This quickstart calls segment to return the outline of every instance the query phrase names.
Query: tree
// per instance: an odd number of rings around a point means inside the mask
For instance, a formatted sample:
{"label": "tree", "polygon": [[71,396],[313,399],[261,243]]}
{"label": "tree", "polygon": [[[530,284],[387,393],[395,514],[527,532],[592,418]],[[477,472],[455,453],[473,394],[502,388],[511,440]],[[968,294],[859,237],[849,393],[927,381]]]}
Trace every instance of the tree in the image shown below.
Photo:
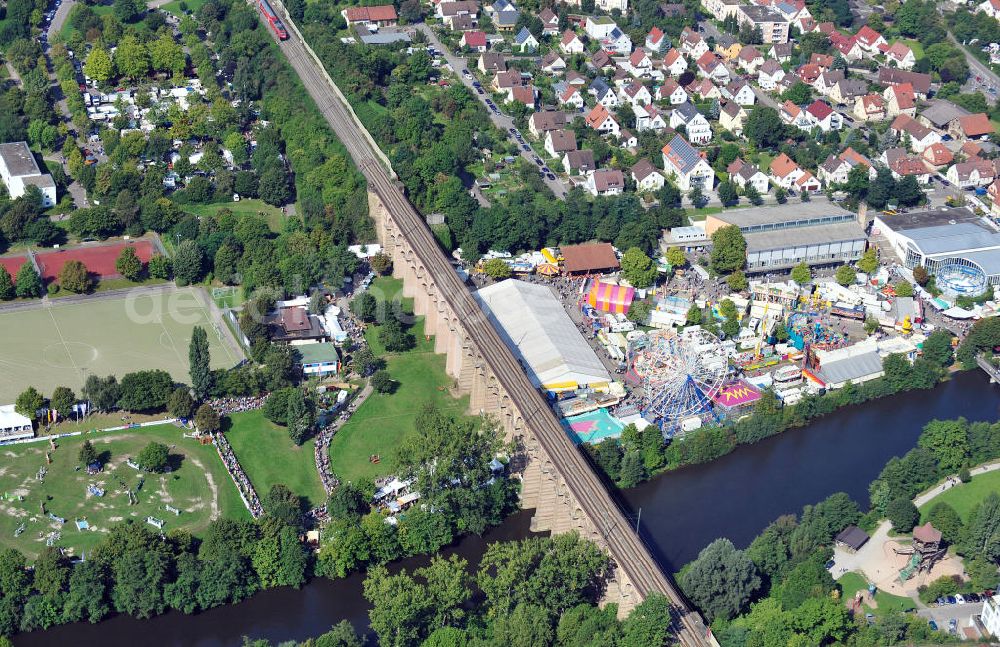
{"label": "tree", "polygon": [[917,181],[916,176],[912,175],[906,175],[896,185],[894,194],[895,200],[898,204],[905,206],[914,206],[922,202],[925,196]]}
{"label": "tree", "polygon": [[918,446],[927,449],[933,453],[938,462],[940,469],[948,473],[952,473],[963,465],[970,451],[967,436],[968,423],[963,419],[956,420],[933,420],[926,424],[918,440]]}
{"label": "tree", "polygon": [[746,276],[742,270],[738,270],[730,274],[726,279],[726,283],[731,290],[735,292],[741,292],[746,290],[749,286]]}
{"label": "tree", "polygon": [[744,191],[744,195],[751,204],[755,206],[759,206],[763,203],[763,199],[760,193],[753,185],[748,183]]}
{"label": "tree", "polygon": [[111,610],[108,600],[107,582],[110,579],[103,565],[91,560],[79,562],[72,570],[69,579],[69,590],[64,602],[63,613],[65,620],[71,622],[87,620],[92,623],[98,622],[108,615]]}
{"label": "tree", "polygon": [[703,314],[702,309],[698,307],[696,303],[692,303],[686,314],[686,324],[692,326],[701,325],[703,318]]}
{"label": "tree", "polygon": [[217,433],[220,429],[220,416],[210,404],[204,403],[196,411],[194,420],[198,430],[204,433]]}
{"label": "tree", "polygon": [[151,472],[158,473],[164,472],[169,463],[169,452],[167,446],[161,443],[155,442],[149,442],[140,452],[137,458],[137,462],[144,469]]}
{"label": "tree", "polygon": [[399,320],[394,316],[390,315],[388,319],[381,327],[378,334],[378,339],[385,347],[387,351],[394,352],[403,352],[411,349],[415,344],[415,339],[413,335],[404,330]]}
{"label": "tree", "polygon": [[886,508],[886,516],[892,524],[895,531],[901,533],[910,532],[919,520],[920,514],[915,505],[908,498],[902,497],[891,500]]}
{"label": "tree", "polygon": [[766,149],[774,148],[784,139],[786,130],[778,112],[772,108],[758,104],[751,112],[746,121],[744,128],[744,134],[756,147]]}
{"label": "tree", "polygon": [[50,399],[50,408],[55,409],[63,417],[68,417],[72,415],[73,411],[73,407],[76,403],[76,394],[68,387],[61,386],[55,388]]}
{"label": "tree", "polygon": [[203,276],[203,254],[200,247],[194,241],[185,240],[177,247],[173,262],[173,271],[178,284],[182,286],[197,282]]}
{"label": "tree", "polygon": [[145,7],[139,0],[114,0],[113,5],[115,17],[122,23],[129,23],[138,19],[144,11]]}
{"label": "tree", "polygon": [[804,261],[792,268],[791,275],[791,279],[800,286],[805,285],[811,282],[812,278],[811,272],[809,267]]}
{"label": "tree", "polygon": [[716,618],[730,619],[736,616],[744,609],[760,586],[761,580],[753,563],[743,551],[737,550],[729,539],[717,539],[701,551],[697,559],[692,562],[682,577],[681,584],[684,592],[713,622]]}
{"label": "tree", "polygon": [[534,647],[538,645],[552,645],[554,638],[548,611],[536,605],[518,604],[510,614],[497,616],[492,623],[493,634],[497,644],[509,645],[513,647]]}
{"label": "tree", "polygon": [[670,247],[666,253],[666,262],[673,268],[683,267],[687,262],[687,260],[683,250],[677,247]]}
{"label": "tree", "polygon": [[34,420],[38,411],[44,408],[45,404],[45,398],[32,386],[30,386],[17,396],[15,407],[15,411],[20,414],[30,419]]}
{"label": "tree", "polygon": [[961,519],[955,509],[946,502],[940,501],[933,504],[928,513],[927,519],[933,526],[933,527],[941,532],[943,537],[947,542],[952,543],[956,542],[960,537],[963,529],[963,525]]}
{"label": "tree", "polygon": [[953,337],[951,333],[944,329],[937,329],[930,334],[925,340],[922,346],[922,353],[923,357],[938,367],[944,368],[949,367],[953,360],[952,343]]}
{"label": "tree", "polygon": [[295,388],[288,393],[286,407],[286,417],[285,422],[290,437],[296,445],[301,445],[312,430],[315,421],[312,403],[306,400],[301,389]]}
{"label": "tree", "polygon": [[622,624],[622,639],[620,643],[621,647],[639,647],[668,644],[668,638],[672,621],[672,609],[669,600],[663,595],[658,592],[647,596],[645,600],[631,611],[628,616]]}
{"label": "tree", "polygon": [[139,280],[142,270],[142,262],[138,257],[133,246],[129,245],[124,247],[116,260],[116,271],[125,278],[134,282]]}
{"label": "tree", "polygon": [[727,337],[734,338],[739,334],[740,328],[740,324],[737,310],[733,301],[729,299],[725,299],[720,302],[719,309],[720,313],[724,318],[721,328]]}
{"label": "tree", "polygon": [[32,298],[41,296],[43,289],[43,285],[39,275],[30,262],[25,262],[19,269],[15,281],[16,288],[15,291],[18,298]]}
{"label": "tree", "polygon": [[893,285],[894,289],[897,296],[902,297],[912,297],[914,293],[912,285],[908,282],[904,280],[902,280]]}
{"label": "tree", "polygon": [[95,375],[88,375],[86,379],[81,393],[83,398],[87,399],[90,405],[95,409],[101,411],[108,411],[116,407],[120,398],[120,386],[116,378],[112,375],[102,378]]}
{"label": "tree", "polygon": [[879,265],[875,249],[874,247],[869,247],[857,262],[857,267],[866,274],[871,274],[875,272]]}
{"label": "tree", "polygon": [[368,323],[373,322],[377,319],[378,303],[373,295],[366,291],[358,294],[350,301],[350,309],[355,316],[362,321]]}
{"label": "tree", "polygon": [[856,273],[852,267],[848,265],[842,265],[835,271],[835,279],[837,283],[845,287],[854,284],[857,278]]}
{"label": "tree", "polygon": [[154,254],[151,258],[148,264],[148,270],[150,277],[163,280],[169,279],[172,272],[172,263],[170,259],[160,254]]}
{"label": "tree", "polygon": [[728,207],[732,206],[738,203],[739,199],[737,188],[733,182],[727,180],[719,184],[718,190],[718,194],[723,206]]}
{"label": "tree", "polygon": [[189,345],[189,370],[194,397],[199,400],[203,400],[211,393],[213,378],[210,366],[210,352],[207,334],[204,328],[200,326],[195,326],[192,332],[192,336]]}
{"label": "tree", "polygon": [[632,247],[624,252],[621,262],[622,276],[633,286],[640,289],[650,287],[655,281],[657,270],[656,265],[639,247]]}
{"label": "tree", "polygon": [[779,204],[785,204],[787,201],[787,190],[783,187],[780,186],[776,188],[775,193],[776,202]]}
{"label": "tree", "polygon": [[922,265],[918,265],[913,268],[913,276],[916,283],[921,286],[926,286],[930,279],[930,275],[926,268]]}
{"label": "tree", "polygon": [[0,300],[4,300],[4,301],[13,299],[16,295],[14,283],[10,275],[5,268],[0,271]]}
{"label": "tree", "polygon": [[796,81],[786,92],[782,94],[782,99],[789,101],[797,105],[804,105],[812,98],[812,92],[810,86],[801,81]]}
{"label": "tree", "polygon": [[688,196],[689,200],[695,208],[700,208],[704,206],[707,201],[704,195],[704,191],[700,185],[696,185],[689,191]]}
{"label": "tree", "polygon": [[113,71],[113,66],[111,58],[107,51],[100,44],[94,46],[87,57],[84,67],[84,71],[87,76],[101,83],[106,83],[112,77]]}
{"label": "tree", "polygon": [[626,314],[627,319],[632,322],[644,325],[648,324],[650,315],[653,309],[653,304],[646,300],[633,300],[628,312]]}
{"label": "tree", "polygon": [[188,388],[183,386],[175,389],[171,394],[168,401],[167,406],[168,413],[175,418],[186,419],[190,418],[195,410],[195,403]]}
{"label": "tree", "polygon": [[123,377],[119,386],[119,395],[117,406],[128,411],[150,411],[164,409],[174,389],[174,383],[168,372],[161,370],[155,370],[140,371],[127,374]]}
{"label": "tree", "polygon": [[279,167],[277,168],[270,168],[261,173],[258,192],[260,198],[265,202],[273,206],[280,206],[288,202],[290,194],[287,175],[283,169]]}
{"label": "tree", "polygon": [[93,283],[86,267],[81,261],[75,260],[69,260],[64,264],[59,273],[59,280],[62,288],[76,293],[82,293],[89,292]]}
{"label": "tree", "polygon": [[502,259],[498,258],[494,258],[488,260],[483,263],[483,271],[486,275],[495,280],[503,280],[511,277],[512,273],[511,267]]}
{"label": "tree", "polygon": [[379,253],[371,256],[368,260],[371,270],[382,276],[386,275],[392,270],[392,258],[388,255],[383,253]]}
{"label": "tree", "polygon": [[118,44],[114,57],[114,64],[120,73],[132,80],[144,77],[148,74],[150,64],[149,51],[146,45],[140,42],[136,37],[130,35],[124,37]]}
{"label": "tree", "polygon": [[394,389],[395,383],[388,371],[384,370],[379,370],[374,373],[371,378],[371,385],[376,392],[384,394],[391,393]]}
{"label": "tree", "polygon": [[710,261],[712,269],[721,274],[728,274],[742,269],[746,261],[746,242],[738,226],[734,225],[727,225],[716,230],[711,236],[713,247],[711,252]]}
{"label": "tree", "polygon": [[[150,49],[151,62],[153,69],[170,72],[176,75],[183,73],[186,65],[186,58],[182,46],[174,41],[169,31],[164,31],[158,39],[154,41]],[[244,158],[241,163],[246,163],[244,147]]]}
{"label": "tree", "polygon": [[381,645],[403,646],[419,643],[425,628],[426,616],[431,612],[430,602],[427,598],[426,590],[404,572],[398,575],[390,575],[384,566],[376,566],[370,570],[364,582],[364,596],[373,606],[369,613],[370,625],[378,637]]}
{"label": "tree", "polygon": [[92,443],[87,439],[81,446],[78,455],[79,464],[85,467],[91,464],[98,462],[99,456]]}
{"label": "tree", "polygon": [[622,460],[618,482],[621,488],[630,488],[635,486],[644,480],[646,476],[642,454],[637,450],[626,452]]}

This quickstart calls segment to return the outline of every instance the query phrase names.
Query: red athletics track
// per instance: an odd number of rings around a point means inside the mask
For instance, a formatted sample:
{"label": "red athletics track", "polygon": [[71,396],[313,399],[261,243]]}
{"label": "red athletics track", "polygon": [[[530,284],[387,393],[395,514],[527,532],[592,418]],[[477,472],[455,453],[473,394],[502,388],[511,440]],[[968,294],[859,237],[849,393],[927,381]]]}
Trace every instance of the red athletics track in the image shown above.
{"label": "red athletics track", "polygon": [[150,260],[153,250],[152,244],[148,241],[141,240],[130,242],[122,242],[106,245],[55,250],[36,254],[36,260],[40,268],[42,277],[46,281],[58,278],[59,273],[65,263],[71,260],[81,261],[87,268],[89,273],[104,277],[119,275],[115,266],[118,257],[125,246],[130,245],[135,248],[138,258],[145,264]]}
{"label": "red athletics track", "polygon": [[21,255],[21,256],[0,257],[0,267],[5,268],[12,280],[15,278],[17,273],[20,268],[27,260],[26,256]]}

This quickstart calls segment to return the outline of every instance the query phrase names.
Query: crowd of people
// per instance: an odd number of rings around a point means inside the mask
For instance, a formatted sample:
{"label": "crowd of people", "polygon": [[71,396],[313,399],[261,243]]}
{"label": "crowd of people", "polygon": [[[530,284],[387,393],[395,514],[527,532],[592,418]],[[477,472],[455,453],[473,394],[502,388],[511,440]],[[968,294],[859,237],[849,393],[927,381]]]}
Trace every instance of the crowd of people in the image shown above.
{"label": "crowd of people", "polygon": [[216,412],[221,416],[237,413],[256,410],[262,408],[267,400],[268,394],[255,396],[217,398],[209,401],[209,403]]}
{"label": "crowd of people", "polygon": [[244,502],[253,517],[258,518],[264,514],[263,507],[253,486],[236,457],[228,441],[222,433],[214,434],[214,444],[223,462],[237,487]]}

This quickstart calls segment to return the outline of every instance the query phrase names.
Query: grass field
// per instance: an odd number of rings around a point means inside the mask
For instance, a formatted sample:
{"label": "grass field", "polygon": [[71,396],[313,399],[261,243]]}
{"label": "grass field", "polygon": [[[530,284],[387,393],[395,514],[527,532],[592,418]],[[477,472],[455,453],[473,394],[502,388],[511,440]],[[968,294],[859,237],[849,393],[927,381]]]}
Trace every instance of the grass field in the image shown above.
{"label": "grass field", "polygon": [[188,13],[196,13],[208,0],[175,0],[162,6],[162,9],[179,17],[182,17],[185,13],[181,5],[184,5]]}
{"label": "grass field", "polygon": [[282,483],[299,495],[307,498],[310,506],[322,505],[325,501],[325,493],[315,467],[314,450],[314,440],[309,440],[301,446],[294,446],[285,428],[276,426],[264,417],[260,410],[230,416],[231,426],[225,434],[259,496],[264,497],[272,485]]}
{"label": "grass field", "polygon": [[992,492],[1000,492],[1000,469],[975,476],[970,482],[961,484],[951,488],[940,494],[932,500],[920,507],[922,522],[927,521],[927,516],[931,508],[938,502],[944,502],[952,506],[964,522],[968,521],[969,516],[973,508]]}
{"label": "grass field", "polygon": [[47,396],[58,385],[69,386],[78,392],[87,374],[120,376],[131,371],[157,368],[166,370],[177,380],[188,380],[188,346],[193,326],[200,325],[207,327],[213,368],[232,366],[241,359],[212,331],[208,311],[192,288],[170,293],[152,293],[143,290],[122,298],[69,303],[53,300],[53,306],[20,311],[0,311],[0,337],[3,341],[3,350],[0,354],[0,403],[10,403],[30,384]]}
{"label": "grass field", "polygon": [[[870,611],[875,615],[879,616],[892,608],[899,611],[904,611],[915,608],[915,602],[909,597],[892,595],[880,590],[875,595],[876,608]],[[843,590],[842,600],[851,601],[859,590],[867,590],[868,584],[863,576],[855,572],[850,572],[845,574],[837,581]],[[865,605],[865,609],[870,608]]]}
{"label": "grass field", "polygon": [[[47,442],[3,447],[3,465],[0,469],[0,491],[6,495],[0,502],[0,546],[17,548],[32,558],[45,546],[46,537],[55,532],[62,533],[55,545],[66,548],[78,555],[96,545],[115,522],[128,517],[144,521],[148,515],[165,521],[164,530],[184,528],[196,534],[204,530],[216,516],[250,518],[213,447],[182,437],[182,430],[171,424],[140,429],[59,439],[50,465],[46,465],[45,454],[50,450]],[[137,492],[138,504],[130,506],[121,488],[121,482],[134,491],[141,475],[125,463],[128,458],[137,456],[143,447],[154,440],[170,447],[176,470],[166,474],[145,474],[143,486]],[[79,448],[87,437],[104,456],[106,464],[102,473],[90,477],[84,470],[76,470]],[[87,491],[88,484],[105,490],[104,497],[96,497]],[[91,530],[78,530],[75,520],[87,519]],[[66,519],[65,525],[49,519],[47,512]],[[48,470],[42,482],[35,476],[43,465]],[[165,510],[166,503],[182,511],[178,516]],[[23,522],[25,530],[15,538],[15,531]],[[46,514],[40,511],[44,501]]]}
{"label": "grass field", "polygon": [[[68,40],[76,30],[68,18],[61,28],[59,34],[64,41]],[[106,5],[90,5],[90,7],[97,16],[101,16],[113,13],[113,5],[108,4]]]}
{"label": "grass field", "polygon": [[[226,202],[207,204],[189,204],[181,205],[182,210],[200,217],[213,216],[221,209],[228,209],[237,215],[263,215],[267,220],[269,227],[276,232],[281,232],[285,221],[287,217],[282,213],[280,208],[269,205],[258,199],[243,199],[238,202]],[[164,8],[171,6],[167,4]]]}
{"label": "grass field", "polygon": [[[448,390],[453,380],[445,373],[445,356],[433,354],[433,339],[427,341],[423,335],[423,318],[419,317],[411,329],[417,340],[416,347],[409,352],[387,354],[377,338],[378,326],[370,326],[365,332],[370,346],[377,355],[385,358],[388,372],[397,383],[397,389],[391,394],[372,394],[332,439],[330,447],[330,455],[333,471],[341,480],[354,481],[395,473],[398,463],[397,449],[404,438],[416,433],[414,416],[426,403],[434,403],[441,409],[461,414],[468,409],[468,398],[454,399]],[[374,282],[373,289],[388,295],[396,294],[401,286],[401,281],[383,277]],[[407,299],[402,301],[404,311],[410,312],[413,304]],[[380,456],[380,463],[371,463],[369,457],[375,454]]]}

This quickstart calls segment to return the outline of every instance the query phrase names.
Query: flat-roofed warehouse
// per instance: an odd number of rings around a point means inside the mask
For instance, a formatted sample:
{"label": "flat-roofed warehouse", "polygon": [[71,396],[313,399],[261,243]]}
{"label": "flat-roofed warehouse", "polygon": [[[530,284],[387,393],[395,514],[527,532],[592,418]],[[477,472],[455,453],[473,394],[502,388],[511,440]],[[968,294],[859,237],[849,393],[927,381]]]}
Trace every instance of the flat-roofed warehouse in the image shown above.
{"label": "flat-roofed warehouse", "polygon": [[486,287],[476,292],[476,297],[506,344],[526,368],[529,378],[536,387],[555,392],[587,387],[599,390],[607,389],[611,381],[610,373],[584,339],[550,288],[513,279],[509,279]]}
{"label": "flat-roofed warehouse", "polygon": [[730,210],[707,216],[705,227],[709,236],[723,226],[734,225],[739,227],[747,243],[747,271],[762,272],[793,267],[804,261],[808,265],[838,264],[858,260],[865,250],[867,237],[857,215],[827,202],[817,200],[813,202]]}

